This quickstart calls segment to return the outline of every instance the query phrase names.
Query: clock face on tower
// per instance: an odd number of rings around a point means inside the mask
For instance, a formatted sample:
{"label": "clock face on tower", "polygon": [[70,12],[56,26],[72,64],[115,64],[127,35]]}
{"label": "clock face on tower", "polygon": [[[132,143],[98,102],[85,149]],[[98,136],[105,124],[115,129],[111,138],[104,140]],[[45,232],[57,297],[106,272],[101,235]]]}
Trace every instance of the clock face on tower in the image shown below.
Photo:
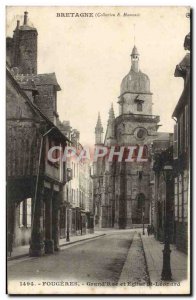
{"label": "clock face on tower", "polygon": [[144,128],[137,128],[134,133],[135,137],[139,140],[144,140],[147,134],[147,130]]}

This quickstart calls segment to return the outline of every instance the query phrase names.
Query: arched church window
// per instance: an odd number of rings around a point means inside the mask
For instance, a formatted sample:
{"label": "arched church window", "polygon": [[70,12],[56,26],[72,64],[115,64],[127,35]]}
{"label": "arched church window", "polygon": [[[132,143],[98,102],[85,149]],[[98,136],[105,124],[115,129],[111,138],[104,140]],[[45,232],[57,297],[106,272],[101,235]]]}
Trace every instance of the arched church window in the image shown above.
{"label": "arched church window", "polygon": [[138,171],[138,177],[140,181],[142,179],[143,171]]}
{"label": "arched church window", "polygon": [[145,195],[142,193],[141,193],[137,195],[137,208],[140,210],[142,210],[143,206],[144,208],[145,202]]}

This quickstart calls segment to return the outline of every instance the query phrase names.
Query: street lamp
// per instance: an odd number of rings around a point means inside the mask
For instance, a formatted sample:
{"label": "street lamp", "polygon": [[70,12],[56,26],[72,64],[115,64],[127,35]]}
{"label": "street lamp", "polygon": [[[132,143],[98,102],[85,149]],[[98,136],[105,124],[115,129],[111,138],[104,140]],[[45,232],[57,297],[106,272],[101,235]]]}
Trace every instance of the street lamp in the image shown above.
{"label": "street lamp", "polygon": [[67,208],[67,228],[66,241],[69,242],[70,241],[69,232],[69,208]]}
{"label": "street lamp", "polygon": [[169,216],[168,212],[169,212],[170,203],[169,203],[171,192],[170,187],[173,175],[172,172],[173,169],[171,165],[168,164],[163,167],[163,174],[166,185],[166,192],[165,207],[165,211],[164,230],[164,240],[163,259],[163,266],[162,270],[161,279],[164,280],[168,281],[172,280],[171,266],[170,263],[170,256],[171,252],[170,247],[170,242],[169,229],[170,223]]}

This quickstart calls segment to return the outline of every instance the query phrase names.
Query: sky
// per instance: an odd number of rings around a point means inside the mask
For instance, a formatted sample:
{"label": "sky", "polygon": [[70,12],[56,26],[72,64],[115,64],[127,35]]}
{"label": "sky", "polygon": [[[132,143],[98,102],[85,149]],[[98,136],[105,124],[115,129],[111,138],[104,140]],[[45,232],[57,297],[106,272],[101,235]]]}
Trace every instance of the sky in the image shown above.
{"label": "sky", "polygon": [[[182,60],[186,53],[183,47],[184,37],[190,30],[190,20],[186,17],[189,7],[88,7],[19,7],[7,7],[7,36],[12,36],[18,19],[23,23],[23,14],[26,9],[29,13],[29,23],[38,29],[38,73],[46,73],[55,72],[62,90],[58,94],[58,111],[61,121],[70,120],[71,126],[80,131],[80,140],[83,145],[94,144],[94,129],[97,121],[98,111],[100,113],[105,132],[107,123],[109,109],[113,103],[116,117],[118,114],[118,97],[120,93],[120,85],[123,78],[130,70],[131,62],[130,54],[134,45],[134,40],[140,54],[140,69],[149,76],[153,95],[153,115],[160,115],[160,131],[173,132],[173,126],[174,122],[171,117],[173,111],[182,92],[183,86],[183,79],[174,77],[175,66]],[[57,17],[56,13],[73,13],[79,13],[84,12],[93,13],[95,17]],[[115,16],[107,16],[103,14],[115,14]],[[96,18],[97,12],[103,15]],[[124,17],[124,12],[130,15]]]}

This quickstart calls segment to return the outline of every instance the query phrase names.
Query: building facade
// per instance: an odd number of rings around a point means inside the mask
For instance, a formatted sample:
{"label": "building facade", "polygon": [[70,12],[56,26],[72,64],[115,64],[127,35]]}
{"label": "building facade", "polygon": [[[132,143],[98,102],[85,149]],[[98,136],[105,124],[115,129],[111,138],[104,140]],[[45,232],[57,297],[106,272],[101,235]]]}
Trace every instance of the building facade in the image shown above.
{"label": "building facade", "polygon": [[62,191],[66,178],[66,165],[61,161],[57,164],[53,164],[48,158],[48,151],[52,144],[66,146],[66,138],[52,122],[42,114],[38,107],[32,103],[32,101],[21,87],[14,77],[11,70],[7,69],[7,114],[6,118],[7,126],[6,125],[7,156],[7,222],[8,244],[14,246],[26,245],[30,243],[30,256],[38,256],[47,253],[52,253],[59,248],[59,209],[62,199]]}
{"label": "building facade", "polygon": [[[74,146],[77,152],[81,146],[79,142],[79,131],[71,128],[68,122],[60,122],[57,110],[57,93],[61,90],[54,73],[37,74],[37,30],[29,25],[27,12],[25,12],[22,26],[18,20],[13,36],[6,39],[7,51],[7,116],[7,226],[9,253],[11,248],[23,245],[30,244],[30,256],[39,256],[45,253],[52,253],[59,250],[59,238],[63,238],[79,234],[92,233],[94,225],[93,220],[92,193],[92,180],[90,176],[90,161],[80,162],[74,158],[70,160],[58,160],[62,152],[69,146]],[[53,147],[57,147],[51,153],[53,161],[49,158],[48,153]]]}
{"label": "building facade", "polygon": [[173,157],[174,161],[174,171],[175,193],[175,241],[177,248],[185,252],[189,251],[188,250],[188,230],[190,223],[188,207],[190,207],[190,141],[190,115],[190,79],[191,75],[190,62],[190,51],[191,39],[190,33],[185,37],[184,44],[184,49],[187,50],[187,53],[181,62],[176,66],[175,73],[175,77],[181,77],[184,83],[184,87],[181,95],[172,115],[172,116],[176,121],[174,128],[174,153]]}
{"label": "building facade", "polygon": [[[175,121],[174,130],[171,143],[171,137],[167,142],[166,140],[157,144],[157,140],[153,142],[152,161],[152,177],[154,181],[152,190],[154,195],[154,215],[153,219],[155,231],[155,236],[159,241],[164,241],[165,214],[166,194],[168,198],[167,201],[169,205],[169,216],[167,216],[169,220],[169,230],[170,242],[175,244],[180,251],[187,253],[188,249],[189,219],[189,214],[188,207],[190,207],[190,126],[190,54],[190,33],[185,37],[184,46],[187,53],[181,62],[176,67],[174,77],[183,77],[184,87],[181,96],[175,107],[172,117]],[[169,181],[166,182],[164,175],[164,166],[168,164],[173,167],[172,176]],[[169,194],[167,192],[169,188]]]}
{"label": "building facade", "polygon": [[90,172],[91,167],[89,160],[85,159],[85,161],[79,160],[77,159],[79,154],[82,149],[82,146],[79,141],[80,139],[80,132],[77,130],[72,128],[69,121],[64,121],[61,123],[59,123],[59,127],[64,134],[69,140],[67,144],[69,147],[73,147],[76,152],[76,155],[70,156],[66,161],[67,171],[70,175],[68,176],[67,181],[65,185],[63,190],[64,196],[64,203],[61,208],[60,229],[61,234],[61,238],[73,235],[83,235],[87,233],[94,233],[93,211],[92,202],[93,204],[92,191],[92,180]]}

